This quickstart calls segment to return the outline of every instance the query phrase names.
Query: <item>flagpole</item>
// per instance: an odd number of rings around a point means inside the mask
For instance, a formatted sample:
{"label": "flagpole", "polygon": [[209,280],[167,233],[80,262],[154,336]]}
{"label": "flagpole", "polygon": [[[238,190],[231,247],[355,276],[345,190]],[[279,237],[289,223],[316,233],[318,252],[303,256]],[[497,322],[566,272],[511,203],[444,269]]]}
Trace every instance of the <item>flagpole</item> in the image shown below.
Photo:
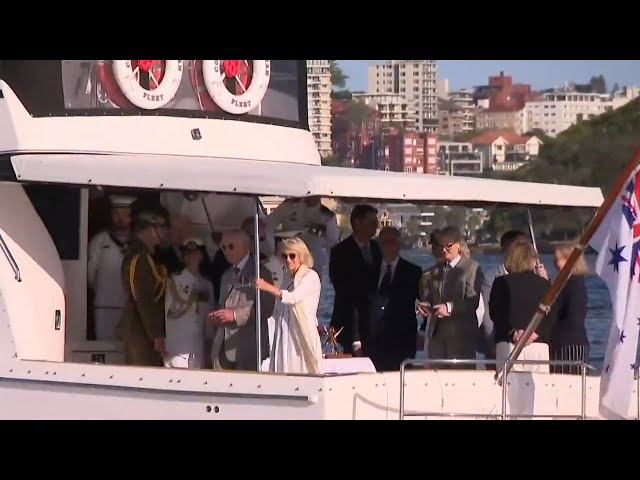
{"label": "flagpole", "polygon": [[574,265],[584,252],[593,236],[600,226],[611,207],[621,193],[628,178],[640,164],[640,146],[635,150],[631,159],[617,179],[613,187],[583,233],[579,241],[567,261],[543,296],[537,309],[530,322],[509,356],[503,370],[495,374],[495,379],[498,384],[502,385],[503,380],[509,373],[513,367],[513,363],[518,357],[529,339],[548,312],[567,282]]}

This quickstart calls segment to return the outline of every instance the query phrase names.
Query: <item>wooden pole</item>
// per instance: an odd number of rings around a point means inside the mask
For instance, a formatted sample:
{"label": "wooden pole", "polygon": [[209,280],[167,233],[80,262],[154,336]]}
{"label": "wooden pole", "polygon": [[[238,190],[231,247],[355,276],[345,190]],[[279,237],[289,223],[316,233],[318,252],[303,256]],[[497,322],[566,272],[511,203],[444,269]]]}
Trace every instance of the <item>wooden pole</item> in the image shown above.
{"label": "wooden pole", "polygon": [[500,386],[513,367],[513,361],[517,360],[526,343],[548,312],[567,282],[574,265],[587,247],[591,239],[602,223],[611,207],[617,199],[625,186],[626,181],[640,164],[640,146],[635,150],[631,159],[619,176],[611,190],[587,227],[566,263],[543,296],[538,307],[532,319],[511,353],[503,370],[495,375],[495,379]]}

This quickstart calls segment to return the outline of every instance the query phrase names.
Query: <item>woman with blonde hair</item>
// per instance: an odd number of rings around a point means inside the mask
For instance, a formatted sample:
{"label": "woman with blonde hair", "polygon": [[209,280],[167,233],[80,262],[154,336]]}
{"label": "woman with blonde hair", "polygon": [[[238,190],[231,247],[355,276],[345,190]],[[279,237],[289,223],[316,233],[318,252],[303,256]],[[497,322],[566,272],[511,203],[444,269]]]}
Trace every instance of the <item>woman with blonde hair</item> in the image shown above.
{"label": "woman with blonde hair", "polygon": [[[589,273],[589,268],[583,253],[576,262],[572,270],[571,275],[556,302],[559,310],[557,323],[551,334],[551,360],[589,362],[589,344],[585,324],[587,313],[588,298],[586,284],[586,277]],[[554,253],[554,262],[559,271],[563,268],[576,245],[569,243],[556,246]],[[551,367],[554,373],[580,374],[582,369],[579,365],[559,365]]]}
{"label": "woman with blonde hair", "polygon": [[[524,332],[536,311],[544,294],[551,284],[549,280],[538,275],[535,271],[539,256],[530,242],[520,242],[512,245],[507,252],[505,263],[507,274],[496,278],[491,289],[489,304],[489,312],[494,324],[494,337],[496,344],[496,366],[499,372],[503,367],[505,361]],[[550,336],[557,318],[557,307],[554,305],[528,340],[517,360],[549,361],[549,350]],[[515,363],[512,370],[549,373],[549,365],[537,364],[519,364]]]}
{"label": "woman with blonde hair", "polygon": [[318,275],[313,269],[313,258],[306,244],[299,238],[286,238],[279,248],[287,268],[279,288],[260,278],[255,281],[258,288],[274,295],[277,299],[272,317],[275,325],[274,335],[269,362],[271,372],[288,373],[302,373],[321,374],[322,352],[320,337],[318,331],[317,310],[320,298],[321,283]]}

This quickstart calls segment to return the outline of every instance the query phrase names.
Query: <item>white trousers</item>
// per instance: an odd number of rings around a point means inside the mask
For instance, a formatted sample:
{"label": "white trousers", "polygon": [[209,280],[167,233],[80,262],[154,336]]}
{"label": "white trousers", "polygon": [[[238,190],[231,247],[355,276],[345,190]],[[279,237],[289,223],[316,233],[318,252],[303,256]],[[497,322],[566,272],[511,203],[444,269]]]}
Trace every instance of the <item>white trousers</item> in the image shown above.
{"label": "white trousers", "polygon": [[95,327],[95,332],[96,340],[101,341],[119,341],[120,339],[117,334],[117,327],[121,319],[122,309],[117,307],[109,307],[103,308],[99,307],[95,307],[94,311]]}
{"label": "white trousers", "polygon": [[169,354],[164,356],[164,363],[165,367],[170,368],[197,369],[203,369],[203,362],[201,356],[197,355],[193,353],[186,353],[184,354],[179,354],[175,355]]}
{"label": "white trousers", "polygon": [[[533,343],[524,347],[517,360],[549,361],[549,346],[545,343]],[[496,346],[496,368],[499,373],[503,369],[504,365],[514,347],[510,342],[499,342]],[[511,371],[523,371],[535,373],[549,373],[550,369],[548,364],[522,364],[514,363]]]}

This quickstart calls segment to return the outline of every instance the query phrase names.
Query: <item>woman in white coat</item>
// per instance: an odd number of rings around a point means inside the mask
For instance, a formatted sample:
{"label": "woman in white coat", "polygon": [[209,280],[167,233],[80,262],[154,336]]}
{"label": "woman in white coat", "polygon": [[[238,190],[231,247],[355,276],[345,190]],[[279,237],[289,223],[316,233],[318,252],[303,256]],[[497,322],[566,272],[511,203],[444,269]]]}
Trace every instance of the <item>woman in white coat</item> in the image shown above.
{"label": "woman in white coat", "polygon": [[182,261],[185,266],[183,270],[170,276],[167,287],[165,298],[165,319],[166,333],[164,361],[166,367],[199,369],[204,368],[207,357],[205,353],[205,341],[206,317],[208,313],[214,306],[214,299],[213,286],[210,281],[204,278],[201,273],[203,263],[208,259],[205,245],[199,238],[188,238],[180,246]]}
{"label": "woman in white coat", "polygon": [[318,330],[317,311],[320,298],[321,284],[318,274],[312,269],[313,259],[306,244],[300,238],[291,238],[283,240],[280,251],[287,268],[279,288],[260,278],[256,280],[257,287],[274,295],[277,299],[273,314],[275,327],[269,362],[271,372],[320,374],[322,369],[322,353],[321,342]]}

